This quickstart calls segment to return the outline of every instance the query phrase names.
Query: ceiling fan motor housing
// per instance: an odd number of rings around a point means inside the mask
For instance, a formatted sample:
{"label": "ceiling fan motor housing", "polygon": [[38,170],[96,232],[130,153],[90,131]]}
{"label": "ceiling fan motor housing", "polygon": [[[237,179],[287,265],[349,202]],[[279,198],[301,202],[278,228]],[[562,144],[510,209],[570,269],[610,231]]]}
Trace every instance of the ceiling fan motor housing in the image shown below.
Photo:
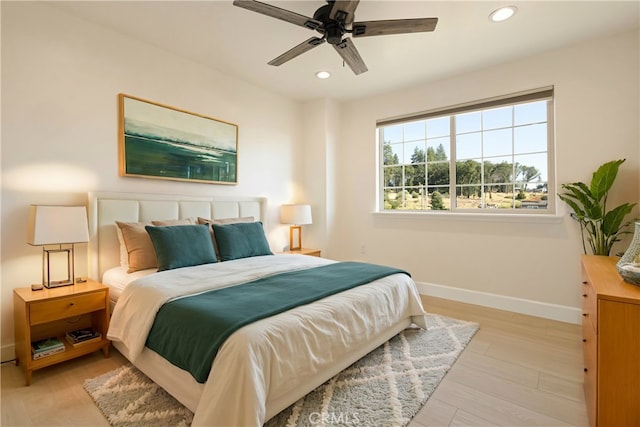
{"label": "ceiling fan motor housing", "polygon": [[331,3],[319,8],[314,14],[313,18],[318,21],[322,22],[323,24],[317,31],[325,34],[326,41],[330,44],[336,45],[341,43],[345,32],[345,26],[344,22],[345,16],[343,12],[336,15],[336,19],[330,19],[330,13],[333,7],[333,3]]}

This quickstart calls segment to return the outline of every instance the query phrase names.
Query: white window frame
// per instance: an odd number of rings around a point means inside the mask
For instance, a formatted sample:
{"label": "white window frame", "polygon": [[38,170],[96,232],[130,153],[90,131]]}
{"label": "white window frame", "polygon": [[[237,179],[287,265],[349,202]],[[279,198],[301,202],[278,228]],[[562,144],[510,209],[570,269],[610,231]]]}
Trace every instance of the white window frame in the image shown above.
{"label": "white window frame", "polygon": [[[557,212],[555,180],[555,147],[554,98],[554,90],[553,86],[532,90],[458,105],[404,116],[380,120],[376,122],[377,168],[378,187],[376,204],[377,208],[376,213],[398,217],[416,218],[418,216],[439,216],[451,217],[455,215],[467,217],[497,216],[501,218],[510,217],[535,217],[546,222],[542,217],[557,218]],[[456,145],[454,124],[451,125],[449,148],[450,155],[449,166],[450,175],[449,192],[451,199],[451,209],[439,211],[427,209],[414,210],[406,209],[385,209],[384,202],[384,158],[383,154],[382,127],[392,125],[466,113],[544,100],[547,102],[547,209],[510,208],[490,209],[465,209],[456,207],[456,185],[455,178],[457,157],[455,151]],[[407,186],[403,179],[402,189]],[[485,185],[484,178],[479,185]]]}

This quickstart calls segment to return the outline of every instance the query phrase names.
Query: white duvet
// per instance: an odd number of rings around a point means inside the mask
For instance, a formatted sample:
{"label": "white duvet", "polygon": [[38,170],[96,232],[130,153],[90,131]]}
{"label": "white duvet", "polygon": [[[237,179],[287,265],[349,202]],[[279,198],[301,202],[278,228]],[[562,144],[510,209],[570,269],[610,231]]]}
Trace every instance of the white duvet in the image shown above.
{"label": "white duvet", "polygon": [[[194,414],[193,426],[262,426],[265,421],[412,323],[426,329],[423,309],[415,284],[406,274],[396,274],[243,327],[230,336],[220,348]],[[279,255],[256,257],[160,272],[135,280],[123,292],[114,309],[107,337],[117,342],[134,365],[142,352],[157,311],[167,301],[217,288],[235,285],[276,273],[328,264],[334,261],[321,258],[295,255]]]}

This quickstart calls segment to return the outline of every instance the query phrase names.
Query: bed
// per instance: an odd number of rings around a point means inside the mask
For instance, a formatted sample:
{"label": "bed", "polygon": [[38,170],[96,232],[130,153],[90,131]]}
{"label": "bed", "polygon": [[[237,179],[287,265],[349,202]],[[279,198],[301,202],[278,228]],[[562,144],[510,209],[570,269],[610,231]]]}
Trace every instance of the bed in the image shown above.
{"label": "bed", "polygon": [[[258,197],[228,198],[122,193],[89,193],[90,234],[89,259],[91,277],[108,285],[114,308],[109,334],[114,346],[139,369],[194,413],[193,425],[259,426],[282,410],[404,329],[413,324],[426,328],[423,309],[415,284],[407,274],[392,272],[365,284],[349,288],[242,326],[223,341],[205,375],[198,380],[189,369],[177,366],[146,345],[152,342],[150,334],[160,317],[158,313],[171,304],[188,300],[199,301],[213,289],[233,292],[252,281],[269,280],[291,274],[308,274],[325,269],[336,269],[347,264],[321,258],[298,255],[271,255],[258,251],[255,255],[161,271],[151,268],[130,272],[123,260],[117,222],[129,223],[170,222],[196,218],[222,224],[253,221],[245,225],[214,228],[220,232],[233,227],[234,232],[257,229],[255,224],[266,224],[266,199]],[[177,227],[162,227],[163,232]],[[158,261],[163,268],[160,250]],[[225,241],[221,233],[217,240]]]}

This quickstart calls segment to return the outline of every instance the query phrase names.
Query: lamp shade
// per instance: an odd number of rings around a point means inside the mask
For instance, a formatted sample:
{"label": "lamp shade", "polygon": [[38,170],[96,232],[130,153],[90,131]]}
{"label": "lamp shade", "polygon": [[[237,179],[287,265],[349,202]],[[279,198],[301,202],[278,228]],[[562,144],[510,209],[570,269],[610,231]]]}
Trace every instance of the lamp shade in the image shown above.
{"label": "lamp shade", "polygon": [[27,243],[34,245],[65,244],[88,242],[89,238],[88,231],[88,224],[86,210],[85,206],[59,206],[31,205],[29,215],[28,239]]}
{"label": "lamp shade", "polygon": [[312,224],[312,218],[311,209],[310,205],[302,204],[290,204],[286,205],[282,205],[281,209],[280,220],[281,224],[293,224],[297,225]]}

